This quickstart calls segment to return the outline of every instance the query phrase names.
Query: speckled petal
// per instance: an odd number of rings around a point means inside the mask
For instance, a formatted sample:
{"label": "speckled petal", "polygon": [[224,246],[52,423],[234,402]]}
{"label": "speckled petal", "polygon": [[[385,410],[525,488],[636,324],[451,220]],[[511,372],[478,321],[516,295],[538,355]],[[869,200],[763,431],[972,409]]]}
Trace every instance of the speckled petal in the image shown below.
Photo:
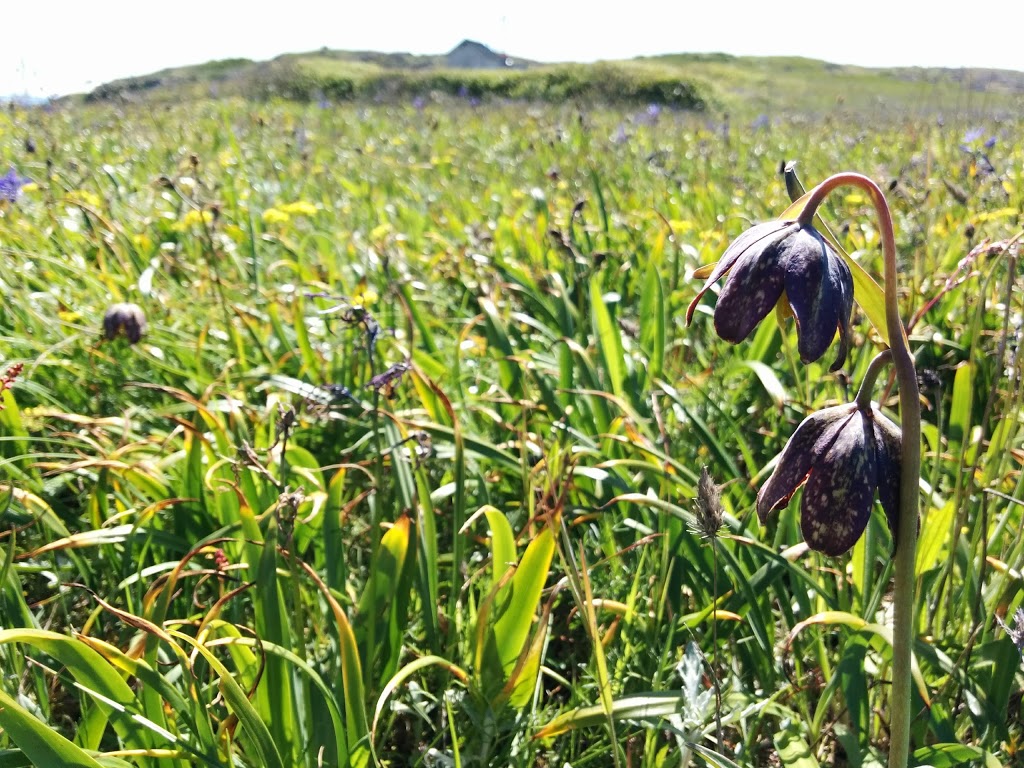
{"label": "speckled petal", "polygon": [[851,327],[854,302],[854,286],[852,274],[850,268],[842,257],[838,257],[833,260],[836,271],[840,295],[838,302],[839,315],[838,319],[840,340],[838,353],[830,369],[833,373],[844,366],[851,344]]}
{"label": "speckled petal", "polygon": [[748,250],[762,251],[765,247],[773,245],[799,225],[793,222],[778,220],[774,220],[756,225],[745,231],[729,246],[698,293],[687,308],[686,322],[689,326],[696,307],[709,288],[724,276]]}
{"label": "speckled petal", "polygon": [[[816,230],[808,226],[793,234],[780,246],[780,264],[785,276],[785,290],[796,320],[798,331],[798,349],[803,362],[809,363],[820,359],[834,339],[839,325],[840,311],[844,302],[844,264],[838,265],[841,260]],[[846,267],[845,276],[850,277]]]}
{"label": "speckled petal", "polygon": [[876,477],[875,439],[871,414],[858,410],[844,425],[827,451],[822,455],[815,456],[801,502],[801,527],[805,540],[811,548],[831,556],[843,554],[852,548],[863,532],[868,522],[874,497]]}
{"label": "speckled petal", "polygon": [[876,469],[876,480],[879,498],[887,519],[894,541],[898,541],[899,501],[900,491],[902,436],[900,428],[873,406],[873,430],[875,443]]}
{"label": "speckled petal", "polygon": [[800,424],[784,448],[772,474],[759,491],[756,506],[759,518],[763,524],[771,513],[785,506],[798,487],[803,483],[811,469],[814,457],[825,455],[838,433],[856,412],[856,405],[845,405],[825,409],[809,416]]}

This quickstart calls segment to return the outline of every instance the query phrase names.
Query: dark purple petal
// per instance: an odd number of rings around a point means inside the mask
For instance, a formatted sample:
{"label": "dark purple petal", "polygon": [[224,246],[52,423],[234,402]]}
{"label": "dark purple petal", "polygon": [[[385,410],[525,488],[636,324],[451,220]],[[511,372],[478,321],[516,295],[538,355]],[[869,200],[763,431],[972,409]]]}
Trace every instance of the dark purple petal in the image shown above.
{"label": "dark purple petal", "polygon": [[836,279],[839,287],[840,295],[838,302],[838,317],[840,341],[839,351],[835,360],[830,368],[833,372],[839,370],[844,364],[851,344],[851,325],[854,302],[854,287],[852,274],[850,268],[841,256],[834,260],[834,268],[837,274]]}
{"label": "dark purple petal", "polygon": [[801,527],[805,540],[811,548],[831,556],[840,555],[852,548],[863,532],[869,520],[876,482],[875,440],[871,414],[857,410],[855,415],[843,425],[827,452],[815,456],[801,502]]}
{"label": "dark purple petal", "polygon": [[876,463],[876,480],[879,498],[887,519],[894,541],[898,543],[899,499],[900,493],[902,437],[900,428],[873,406],[872,410]]}
{"label": "dark purple petal", "polygon": [[806,480],[816,456],[825,455],[840,432],[856,411],[856,405],[846,405],[824,409],[809,416],[800,424],[782,451],[773,473],[759,491],[756,506],[759,518],[763,524],[771,513],[785,506],[795,491]]}
{"label": "dark purple petal", "polygon": [[778,240],[785,237],[789,230],[799,226],[793,222],[778,220],[774,220],[756,225],[745,231],[731,244],[715,267],[703,286],[687,308],[686,321],[689,326],[696,307],[705,293],[709,290],[711,286],[723,277],[749,249],[760,253],[766,246],[775,244]]}
{"label": "dark purple petal", "polygon": [[805,227],[780,244],[780,263],[785,275],[785,290],[793,311],[798,331],[798,349],[803,362],[808,363],[820,359],[835,337],[839,322],[844,286],[842,268],[836,264],[841,260],[826,243],[819,233],[811,227]]}
{"label": "dark purple petal", "polygon": [[768,315],[778,302],[783,292],[783,273],[779,267],[776,249],[772,247],[763,251],[751,249],[739,259],[730,273],[716,303],[714,314],[714,323],[717,334],[723,339],[732,343],[738,343],[747,338],[761,321]]}

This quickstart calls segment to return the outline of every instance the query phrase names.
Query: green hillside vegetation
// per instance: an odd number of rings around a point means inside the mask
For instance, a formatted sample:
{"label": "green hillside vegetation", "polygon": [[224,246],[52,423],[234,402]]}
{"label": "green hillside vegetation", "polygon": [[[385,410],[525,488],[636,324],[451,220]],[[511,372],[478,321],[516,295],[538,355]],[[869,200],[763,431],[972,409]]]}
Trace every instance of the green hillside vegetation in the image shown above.
{"label": "green hillside vegetation", "polygon": [[352,52],[323,49],[313,52],[285,54],[267,62],[232,59],[172,69],[104,84],[86,96],[86,101],[143,100],[170,102],[209,97],[278,98],[300,101],[378,101],[464,97],[472,99],[641,105],[651,103],[691,110],[717,109],[742,113],[824,113],[838,110],[862,113],[1008,113],[1024,105],[1024,73],[995,70],[915,68],[869,69],[795,57],[736,57],[724,54],[676,54],[624,61],[546,64],[515,59],[515,68],[471,69],[450,67],[446,55],[422,56],[404,53]]}
{"label": "green hillside vegetation", "polygon": [[799,57],[737,57],[724,54],[672,54],[643,60],[675,67],[689,76],[712,83],[718,96],[724,103],[748,110],[822,112],[839,106],[857,112],[897,109],[901,112],[1001,112],[1019,108],[1024,101],[1024,73],[1000,70],[972,69],[904,68],[875,69],[837,64]]}

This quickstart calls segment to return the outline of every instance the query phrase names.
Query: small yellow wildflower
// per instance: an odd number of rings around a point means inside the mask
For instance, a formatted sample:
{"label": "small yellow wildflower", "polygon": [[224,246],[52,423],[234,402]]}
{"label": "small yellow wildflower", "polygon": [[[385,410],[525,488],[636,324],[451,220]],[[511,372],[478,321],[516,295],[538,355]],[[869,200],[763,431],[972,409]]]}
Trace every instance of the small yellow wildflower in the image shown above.
{"label": "small yellow wildflower", "polygon": [[276,207],[272,207],[265,210],[262,215],[262,219],[265,224],[282,224],[287,223],[290,219],[290,215],[286,212]]}
{"label": "small yellow wildflower", "polygon": [[214,217],[212,211],[206,210],[201,211],[192,209],[186,213],[181,222],[182,228],[187,229],[204,222],[208,224],[212,223]]}
{"label": "small yellow wildflower", "polygon": [[309,202],[301,200],[281,205],[278,209],[287,214],[297,216],[314,216],[317,212],[317,208]]}

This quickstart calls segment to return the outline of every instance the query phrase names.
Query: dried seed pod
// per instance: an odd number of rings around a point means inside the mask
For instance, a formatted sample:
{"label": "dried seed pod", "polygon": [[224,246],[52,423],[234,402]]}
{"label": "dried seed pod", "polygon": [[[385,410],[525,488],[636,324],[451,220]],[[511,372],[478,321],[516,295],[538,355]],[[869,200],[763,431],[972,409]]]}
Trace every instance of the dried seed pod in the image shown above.
{"label": "dried seed pod", "polygon": [[103,323],[104,329],[104,338],[111,341],[123,332],[131,345],[138,342],[147,329],[147,321],[141,308],[133,303],[117,303],[109,308],[105,314]]}

